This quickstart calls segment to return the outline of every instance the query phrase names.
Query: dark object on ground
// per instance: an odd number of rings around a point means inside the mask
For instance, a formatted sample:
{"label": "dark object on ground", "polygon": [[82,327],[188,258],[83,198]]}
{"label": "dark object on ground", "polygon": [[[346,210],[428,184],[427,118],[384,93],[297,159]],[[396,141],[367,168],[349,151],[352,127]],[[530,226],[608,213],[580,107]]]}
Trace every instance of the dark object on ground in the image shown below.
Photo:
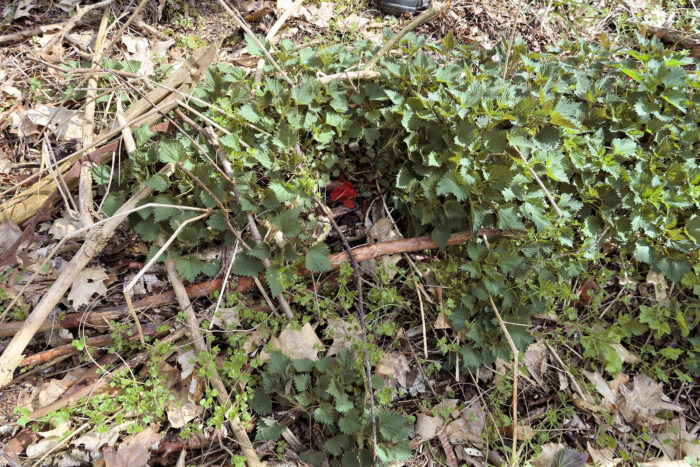
{"label": "dark object on ground", "polygon": [[380,9],[386,13],[398,16],[406,14],[413,14],[420,11],[426,10],[430,4],[430,0],[380,0],[379,3]]}

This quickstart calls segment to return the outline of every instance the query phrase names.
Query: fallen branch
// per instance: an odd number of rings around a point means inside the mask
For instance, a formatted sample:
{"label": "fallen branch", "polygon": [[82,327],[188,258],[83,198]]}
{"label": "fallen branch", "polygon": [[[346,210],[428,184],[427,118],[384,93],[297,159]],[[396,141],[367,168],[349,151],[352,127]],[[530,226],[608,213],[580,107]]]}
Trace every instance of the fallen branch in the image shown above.
{"label": "fallen branch", "polygon": [[[205,353],[209,351],[205,342],[196,316],[184,286],[175,268],[175,259],[169,254],[165,262],[168,275],[179,303],[181,310],[185,317],[186,329],[198,353]],[[256,467],[263,466],[238,416],[235,416],[230,422],[233,433],[249,466]],[[210,382],[217,393],[217,399],[227,414],[232,405],[226,388],[216,368],[209,368],[208,373]]]}
{"label": "fallen branch", "polygon": [[[40,54],[50,54],[51,49],[60,43],[64,36],[74,28],[86,14],[93,10],[111,5],[114,0],[104,0],[104,1],[90,5],[84,6],[85,7],[78,6],[74,15],[69,20],[65,22],[59,33],[40,49]],[[97,53],[98,48],[96,46],[96,54]]]}
{"label": "fallen branch", "polygon": [[512,365],[513,371],[513,388],[512,395],[513,399],[512,408],[512,439],[511,466],[514,467],[518,465],[517,460],[518,419],[517,405],[518,387],[518,374],[519,370],[518,366],[519,356],[519,352],[513,341],[511,336],[495,304],[491,295],[489,293],[489,301],[493,311],[496,316],[503,331],[513,354],[513,361]]}
{"label": "fallen branch", "polygon": [[[52,360],[61,356],[73,354],[81,352],[71,343],[52,348],[27,357],[21,362],[19,366],[29,366],[44,363]],[[114,342],[114,338],[110,335],[102,335],[87,339],[83,344],[90,347],[101,347],[110,345]],[[162,324],[149,324],[142,327],[144,335],[149,336],[160,335],[157,330]],[[125,332],[121,336],[130,342],[136,341],[139,337],[138,335]],[[164,323],[169,325],[171,323]]]}
{"label": "fallen branch", "polygon": [[[425,236],[378,243],[354,248],[352,251],[358,262],[361,262],[376,258],[380,256],[419,251],[440,248],[431,237]],[[448,240],[447,245],[453,245],[464,243],[482,235],[493,236],[513,237],[524,234],[526,231],[513,230],[491,229],[481,229],[474,232],[460,232],[451,235]],[[342,264],[349,261],[349,257],[347,252],[331,255],[330,259],[332,268],[337,269]]]}

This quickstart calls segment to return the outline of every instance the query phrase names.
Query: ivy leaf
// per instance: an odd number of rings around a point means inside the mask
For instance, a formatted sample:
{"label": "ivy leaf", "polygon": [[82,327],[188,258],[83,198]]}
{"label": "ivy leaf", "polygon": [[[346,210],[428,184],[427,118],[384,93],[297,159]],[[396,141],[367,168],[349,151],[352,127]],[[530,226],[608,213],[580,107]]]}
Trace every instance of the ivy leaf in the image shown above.
{"label": "ivy leaf", "polygon": [[331,270],[330,253],[329,247],[325,243],[321,242],[312,246],[306,253],[305,262],[306,269],[312,272],[321,272]]}
{"label": "ivy leaf", "polygon": [[251,256],[247,253],[239,253],[232,269],[234,274],[250,277],[257,277],[264,269],[262,262],[257,258]]}

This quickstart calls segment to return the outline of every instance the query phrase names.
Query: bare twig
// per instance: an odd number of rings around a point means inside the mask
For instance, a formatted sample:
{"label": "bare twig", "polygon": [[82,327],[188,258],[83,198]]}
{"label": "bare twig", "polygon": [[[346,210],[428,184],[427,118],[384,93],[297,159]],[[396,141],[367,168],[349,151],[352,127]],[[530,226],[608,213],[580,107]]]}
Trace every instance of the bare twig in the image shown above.
{"label": "bare twig", "polygon": [[[193,341],[193,344],[198,353],[204,353],[208,351],[199,324],[184,286],[175,268],[175,260],[170,254],[166,260],[166,267],[170,281],[176,294],[180,307],[184,313],[187,331]],[[230,420],[231,427],[249,466],[263,466],[238,416]],[[212,386],[216,389],[218,402],[228,411],[232,404],[226,388],[215,367],[209,371]]]}
{"label": "bare twig", "polygon": [[506,337],[513,354],[513,393],[512,416],[512,439],[511,466],[517,466],[517,449],[518,427],[517,396],[518,396],[518,374],[519,370],[518,366],[519,356],[519,352],[513,341],[507,328],[495,304],[491,295],[489,295],[489,301],[492,308]]}
{"label": "bare twig", "polygon": [[[289,6],[273,25],[268,32],[265,39],[272,44],[276,35],[288,18],[300,8],[304,0],[296,0],[293,4]],[[262,79],[264,68],[264,59],[260,59],[257,64],[256,68],[255,81],[259,83]]]}
{"label": "bare twig", "polygon": [[371,416],[374,454],[376,456],[378,448],[376,418],[373,387],[371,377],[371,366],[369,358],[366,331],[366,325],[362,289],[362,281],[357,259],[345,236],[340,229],[334,219],[330,211],[318,198],[316,201],[318,206],[327,216],[333,228],[339,237],[348,255],[353,268],[356,288],[358,294],[356,304],[357,309],[360,316],[360,324],[363,347],[366,376],[369,393]]}
{"label": "bare twig", "polygon": [[368,61],[363,70],[372,70],[382,56],[389,52],[405,35],[430,19],[446,10],[448,6],[444,3],[433,1],[428,9],[423,12],[388,40],[372,58]]}
{"label": "bare twig", "polygon": [[223,8],[239,25],[250,37],[262,51],[265,57],[271,65],[273,65],[282,78],[293,88],[294,84],[282,68],[279,66],[265,46],[259,40],[245,20],[235,8],[231,8],[224,0],[217,0],[218,2]]}
{"label": "bare twig", "polygon": [[67,33],[76,26],[81,19],[88,13],[93,10],[111,5],[114,0],[104,0],[104,1],[90,5],[84,6],[85,7],[78,6],[74,15],[67,21],[63,25],[60,32],[45,45],[42,47],[41,52],[45,53],[50,52],[51,49],[60,42]]}

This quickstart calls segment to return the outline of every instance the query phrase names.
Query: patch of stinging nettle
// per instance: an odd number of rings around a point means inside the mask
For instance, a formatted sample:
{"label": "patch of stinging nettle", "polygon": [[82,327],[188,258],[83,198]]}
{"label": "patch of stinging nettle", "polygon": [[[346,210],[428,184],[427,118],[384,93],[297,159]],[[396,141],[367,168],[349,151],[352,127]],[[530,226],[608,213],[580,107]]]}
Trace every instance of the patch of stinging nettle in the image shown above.
{"label": "patch of stinging nettle", "polygon": [[[526,325],[531,315],[555,304],[554,287],[588,271],[606,241],[618,246],[620,255],[660,272],[697,294],[699,267],[691,264],[700,241],[699,95],[698,65],[683,53],[664,49],[658,41],[639,38],[639,50],[612,51],[595,44],[566,45],[545,54],[527,53],[522,43],[514,45],[504,80],[504,55],[497,61],[470,47],[458,46],[450,35],[437,45],[411,34],[400,40],[401,53],[384,55],[375,69],[382,74],[378,79],[358,82],[334,81],[323,87],[315,77],[362,65],[379,47],[366,41],[357,42],[351,51],[337,44],[321,48],[301,48],[282,40],[275,58],[297,85],[292,89],[270,68],[259,85],[243,70],[224,63],[211,68],[193,95],[211,106],[193,100],[189,103],[232,133],[219,138],[231,161],[243,200],[239,207],[228,184],[181,134],[155,140],[145,128],[137,132],[139,148],[114,182],[104,208],[109,214],[140,181],[159,191],[150,201],[214,208],[213,214],[184,228],[176,244],[180,274],[190,280],[200,273],[211,274],[217,266],[194,258],[193,251],[205,244],[234,241],[214,200],[180,170],[168,179],[154,173],[165,162],[180,161],[230,209],[231,223],[242,231],[246,223],[243,211],[254,211],[262,226],[279,231],[283,239],[239,256],[234,272],[254,276],[264,270],[260,259],[269,258],[273,266],[265,275],[273,294],[286,288],[297,265],[316,271],[328,268],[326,245],[315,244],[319,229],[313,210],[315,193],[331,179],[358,169],[370,183],[376,177],[400,212],[406,235],[428,232],[442,245],[452,232],[489,227],[524,230],[518,238],[479,240],[465,247],[451,266],[452,286],[447,291],[454,328],[465,332],[461,363],[471,367],[509,355],[508,347],[489,309],[488,294],[496,297],[513,338],[523,347],[530,340]],[[154,241],[159,233],[170,235],[181,222],[198,214],[156,207],[131,216],[134,228],[147,241]],[[563,214],[559,218],[528,169],[538,172]],[[215,157],[202,134],[191,135]],[[96,179],[106,183],[105,169],[96,170]]]}
{"label": "patch of stinging nettle", "polygon": [[[254,391],[253,397],[249,402],[252,409],[262,417],[256,432],[256,440],[278,440],[286,428],[271,417],[273,406],[282,410],[296,409],[302,413],[304,424],[311,427],[312,447],[300,454],[300,459],[313,465],[322,465],[328,455],[331,466],[364,466],[374,465],[372,451],[372,424],[369,405],[365,396],[365,385],[362,372],[355,353],[346,348],[341,350],[336,357],[324,357],[315,362],[308,359],[290,359],[277,350],[273,352],[262,374],[262,386]],[[377,453],[381,461],[388,463],[408,460],[413,456],[408,440],[413,429],[413,418],[391,410],[381,410],[376,414],[377,430]],[[375,389],[382,389],[383,380],[375,375],[373,381]]]}

